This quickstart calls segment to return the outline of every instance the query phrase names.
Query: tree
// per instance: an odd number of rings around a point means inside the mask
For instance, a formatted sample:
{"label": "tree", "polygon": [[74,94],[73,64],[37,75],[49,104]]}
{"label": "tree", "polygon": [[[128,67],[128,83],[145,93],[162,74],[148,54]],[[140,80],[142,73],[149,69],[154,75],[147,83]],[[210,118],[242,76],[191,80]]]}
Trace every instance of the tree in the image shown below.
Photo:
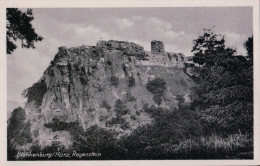
{"label": "tree", "polygon": [[162,95],[166,89],[166,83],[164,79],[160,78],[155,78],[155,79],[148,82],[146,86],[149,91],[153,94],[160,94]]}
{"label": "tree", "polygon": [[119,83],[119,81],[118,77],[117,77],[113,75],[114,76],[111,76],[110,80],[111,84],[117,87]]}
{"label": "tree", "polygon": [[119,99],[118,99],[115,101],[114,110],[116,113],[118,117],[120,117],[127,114],[129,111],[127,107],[123,101]]}
{"label": "tree", "polygon": [[251,36],[251,38],[250,36],[246,42],[244,42],[243,46],[244,44],[244,47],[247,51],[247,55],[250,61],[253,61],[253,36]]}
{"label": "tree", "polygon": [[21,42],[22,49],[23,48],[35,48],[35,42],[42,41],[43,37],[37,34],[31,23],[31,22],[34,18],[33,16],[32,9],[27,9],[27,11],[23,12],[16,8],[7,8],[7,14],[6,12],[7,22],[7,26],[6,24],[7,32],[6,36],[7,44],[7,54],[11,54],[17,47],[18,46],[14,43],[18,38]]}
{"label": "tree", "polygon": [[160,78],[155,78],[155,79],[148,82],[146,86],[149,92],[151,92],[153,95],[153,100],[159,105],[160,105],[162,100],[161,98],[166,89],[166,81],[164,79]]}
{"label": "tree", "polygon": [[20,107],[19,107],[15,109],[14,109],[11,116],[8,121],[7,130],[7,146],[8,160],[15,160],[15,155],[16,157],[17,151],[16,146],[19,145],[19,146],[23,145],[32,141],[30,130],[31,125],[29,121],[26,121],[26,114],[25,110]]}
{"label": "tree", "polygon": [[194,45],[191,52],[195,53],[194,54],[193,62],[198,64],[201,65],[205,64],[206,65],[212,65],[214,62],[217,54],[222,53],[225,51],[230,51],[231,55],[232,54],[236,52],[234,49],[226,48],[225,47],[225,36],[224,36],[220,34],[215,34],[215,32],[213,30],[209,29],[202,29],[204,30],[204,34],[199,36],[197,39],[193,40]]}
{"label": "tree", "polygon": [[135,78],[132,76],[130,76],[128,82],[129,87],[133,87],[135,84]]}
{"label": "tree", "polygon": [[[203,47],[205,51],[203,55],[205,59],[205,64],[198,71],[198,78],[196,78],[196,82],[195,93],[197,94],[197,98],[193,103],[196,111],[200,118],[202,124],[203,124],[205,133],[212,133],[212,131],[223,133],[224,130],[226,134],[239,131],[252,133],[253,105],[253,68],[251,63],[242,56],[234,56],[235,50],[230,48],[226,48],[224,39],[216,40],[216,34],[212,33],[206,33],[202,36],[206,36],[206,41],[204,37],[200,36],[194,41],[199,41],[194,43],[194,50],[198,50]],[[207,39],[208,36],[211,39]]]}
{"label": "tree", "polygon": [[40,107],[39,106],[43,103],[42,102],[44,95],[47,91],[47,86],[45,80],[40,80],[39,82],[35,83],[30,87],[24,90],[22,94],[25,97],[27,97],[27,102],[29,103],[34,101],[36,106]]}

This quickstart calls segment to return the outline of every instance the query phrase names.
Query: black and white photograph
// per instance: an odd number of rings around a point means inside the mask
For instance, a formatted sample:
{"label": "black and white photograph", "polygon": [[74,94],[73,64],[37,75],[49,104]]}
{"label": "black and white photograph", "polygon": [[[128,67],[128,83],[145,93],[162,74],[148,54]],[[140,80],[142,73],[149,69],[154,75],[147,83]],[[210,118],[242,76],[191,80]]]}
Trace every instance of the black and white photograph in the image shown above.
{"label": "black and white photograph", "polygon": [[[254,9],[252,4],[241,6],[235,4],[228,6],[180,6],[104,7],[59,7],[5,6],[4,30],[6,46],[3,51],[6,58],[6,109],[0,112],[5,115],[6,147],[6,161],[58,161],[92,160],[96,161],[119,160],[177,160],[242,160],[253,161],[257,157],[255,153],[255,129],[260,127],[255,125],[255,107],[256,101],[255,77],[256,56],[256,42],[260,36],[255,36]],[[259,5],[260,1],[251,1]]]}

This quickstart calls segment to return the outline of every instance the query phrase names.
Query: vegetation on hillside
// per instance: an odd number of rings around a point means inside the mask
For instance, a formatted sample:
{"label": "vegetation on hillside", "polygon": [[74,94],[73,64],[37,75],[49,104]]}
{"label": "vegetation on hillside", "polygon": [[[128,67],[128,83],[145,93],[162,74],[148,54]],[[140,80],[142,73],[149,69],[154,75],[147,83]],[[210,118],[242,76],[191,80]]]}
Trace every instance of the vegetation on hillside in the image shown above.
{"label": "vegetation on hillside", "polygon": [[201,117],[200,122],[204,127],[205,133],[212,132],[225,134],[234,133],[245,133],[252,135],[253,129],[253,67],[250,59],[248,60],[242,56],[234,56],[235,50],[225,47],[225,41],[223,36],[218,40],[214,37],[216,36],[213,32],[205,31],[203,36],[207,36],[213,43],[219,43],[218,47],[211,48],[211,45],[206,44],[208,40],[201,40],[200,42],[204,47],[205,52],[201,55],[205,58],[204,65],[198,70],[199,76],[196,80],[196,85],[195,90],[197,97],[194,101],[192,107],[197,114]]}
{"label": "vegetation on hillside", "polygon": [[[69,149],[65,149],[59,142],[54,141],[52,145],[44,148],[40,151],[47,153],[59,152],[72,154],[75,151],[79,153],[93,152],[103,154],[99,157],[86,157],[78,158],[72,155],[70,158],[62,157],[52,157],[51,160],[75,160],[100,160],[107,159],[111,160],[118,159],[167,159],[238,159],[248,159],[252,158],[252,138],[249,134],[235,133],[224,136],[218,133],[210,132],[204,135],[203,127],[200,123],[198,114],[194,111],[188,109],[186,110],[167,110],[160,108],[151,107],[144,111],[148,113],[155,119],[152,124],[136,128],[129,136],[124,136],[119,139],[117,137],[117,133],[93,126],[84,131],[79,125],[70,125],[62,129],[71,132],[73,143]],[[117,125],[121,127],[121,129],[128,129],[128,123],[121,117],[116,117],[111,119],[111,121],[107,122],[107,126]],[[36,144],[33,149],[38,149],[35,153],[39,153],[39,146]],[[22,160],[27,160],[31,158],[22,158]]]}
{"label": "vegetation on hillside", "polygon": [[111,110],[111,107],[106,100],[103,100],[102,103],[101,107],[104,108],[108,109],[106,110],[109,111]]}
{"label": "vegetation on hillside", "polygon": [[27,102],[29,103],[33,101],[35,102],[35,105],[39,107],[41,105],[43,98],[44,95],[47,91],[47,86],[45,82],[45,80],[40,80],[40,81],[32,85],[33,86],[23,91],[22,95],[25,97],[27,97]]}
{"label": "vegetation on hillside", "polygon": [[133,87],[135,84],[135,78],[132,76],[130,76],[128,82],[129,87]]}
{"label": "vegetation on hillside", "polygon": [[162,100],[161,98],[163,95],[166,89],[166,81],[164,79],[160,78],[155,78],[155,79],[148,82],[146,86],[149,92],[151,92],[153,95],[153,100],[159,105],[160,105]]}
{"label": "vegetation on hillside", "polygon": [[127,114],[129,111],[127,107],[123,101],[119,99],[117,100],[116,100],[114,108],[116,108],[114,110],[116,113],[118,117],[120,117]]}
{"label": "vegetation on hillside", "polygon": [[119,81],[118,77],[114,76],[111,76],[110,80],[111,84],[117,87],[119,83]]}
{"label": "vegetation on hillside", "polygon": [[20,107],[19,107],[15,109],[14,109],[10,118],[9,121],[7,128],[7,140],[8,156],[8,160],[15,160],[15,156],[17,153],[17,152],[16,148],[12,142],[15,142],[17,146],[18,145],[23,145],[27,143],[30,143],[32,140],[30,132],[30,128],[31,126],[29,122],[26,122],[26,117],[25,110]]}

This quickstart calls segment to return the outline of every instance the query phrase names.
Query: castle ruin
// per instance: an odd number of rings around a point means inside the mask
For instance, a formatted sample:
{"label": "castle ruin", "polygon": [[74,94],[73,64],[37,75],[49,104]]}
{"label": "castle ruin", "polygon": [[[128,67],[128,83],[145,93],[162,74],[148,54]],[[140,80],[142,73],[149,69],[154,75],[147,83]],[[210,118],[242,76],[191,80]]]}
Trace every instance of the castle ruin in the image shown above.
{"label": "castle ruin", "polygon": [[164,53],[164,46],[163,42],[154,40],[151,42],[151,53],[156,54]]}
{"label": "castle ruin", "polygon": [[163,42],[155,40],[151,41],[151,52],[145,51],[143,47],[137,44],[131,42],[123,41],[117,41],[113,40],[105,41],[101,40],[97,43],[96,48],[97,50],[102,49],[106,49],[110,51],[115,50],[119,50],[123,51],[125,55],[127,55],[131,56],[136,65],[151,66],[155,66],[174,67],[178,67],[183,68],[184,64],[187,60],[187,59],[184,54],[180,53],[174,53],[165,51],[164,44]]}

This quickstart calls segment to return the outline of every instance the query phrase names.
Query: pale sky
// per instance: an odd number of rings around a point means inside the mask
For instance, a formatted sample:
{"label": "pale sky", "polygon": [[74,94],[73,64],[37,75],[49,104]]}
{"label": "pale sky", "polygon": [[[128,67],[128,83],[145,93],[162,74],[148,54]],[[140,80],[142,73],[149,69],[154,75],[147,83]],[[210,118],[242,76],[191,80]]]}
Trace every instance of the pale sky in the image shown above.
{"label": "pale sky", "polygon": [[12,55],[7,55],[8,73],[8,100],[23,102],[26,100],[21,96],[22,91],[38,81],[49,64],[57,52],[59,46],[65,46],[70,47],[83,45],[95,45],[100,38],[104,40],[118,40],[131,41],[141,45],[148,51],[150,51],[150,42],[153,40],[159,40],[164,42],[166,51],[179,53],[180,52],[188,56],[192,55],[191,50],[193,45],[192,41],[198,37],[203,32],[202,28],[211,28],[215,26],[214,30],[215,32],[226,36],[226,45],[237,49],[238,54],[246,54],[243,44],[253,32],[252,7],[192,7],[188,8],[180,7],[175,8],[87,8],[59,9],[55,8],[51,9],[33,9],[33,13],[35,18],[33,22],[36,32],[44,37],[43,41],[36,43],[36,49],[16,49]]}

